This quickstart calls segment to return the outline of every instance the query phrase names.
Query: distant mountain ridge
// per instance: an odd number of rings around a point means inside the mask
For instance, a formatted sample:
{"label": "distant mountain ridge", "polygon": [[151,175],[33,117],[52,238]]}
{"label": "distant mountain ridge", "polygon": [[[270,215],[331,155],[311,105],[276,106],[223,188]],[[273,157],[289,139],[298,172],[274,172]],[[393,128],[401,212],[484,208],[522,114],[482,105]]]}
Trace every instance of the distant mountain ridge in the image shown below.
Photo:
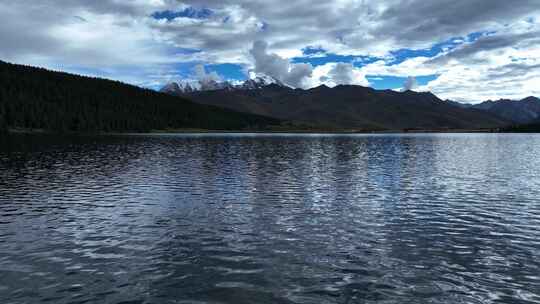
{"label": "distant mountain ridge", "polygon": [[528,124],[540,120],[540,99],[536,97],[530,96],[521,100],[514,100],[502,99],[495,101],[491,101],[491,100],[472,106],[473,108],[487,111],[493,114],[517,124]]}
{"label": "distant mountain ridge", "polygon": [[175,97],[110,80],[86,77],[38,68],[0,62],[0,130],[19,128],[80,132],[141,131],[188,128],[218,130],[259,130],[277,126],[282,130],[301,128],[324,130],[398,130],[415,129],[436,130],[459,129],[487,129],[540,123],[540,100],[534,96],[517,101],[504,100],[490,101],[477,105],[464,105],[442,100],[428,92],[381,90],[352,85],[341,85],[331,88],[324,85],[306,90],[291,88],[276,80],[268,77],[257,77],[236,85],[210,80],[197,83],[171,83],[161,90],[180,97]]}
{"label": "distant mountain ridge", "polygon": [[333,88],[324,85],[306,90],[302,89],[295,89],[276,83],[254,82],[258,85],[249,86],[250,81],[230,89],[199,90],[190,92],[183,91],[180,95],[184,96],[198,103],[217,106],[231,109],[242,112],[262,115],[279,119],[330,128],[378,130],[433,129],[433,130],[495,128],[508,125],[510,121],[482,110],[458,106],[444,101],[429,92],[398,92],[391,90],[377,90],[367,87],[352,85],[339,85]]}
{"label": "distant mountain ridge", "polygon": [[227,81],[220,82],[213,80],[206,79],[202,80],[191,81],[171,82],[160,89],[160,92],[176,95],[181,95],[190,94],[196,92],[222,90],[251,90],[260,89],[272,84],[285,87],[287,86],[280,81],[268,76],[258,76],[258,77],[244,81],[243,83],[235,85]]}

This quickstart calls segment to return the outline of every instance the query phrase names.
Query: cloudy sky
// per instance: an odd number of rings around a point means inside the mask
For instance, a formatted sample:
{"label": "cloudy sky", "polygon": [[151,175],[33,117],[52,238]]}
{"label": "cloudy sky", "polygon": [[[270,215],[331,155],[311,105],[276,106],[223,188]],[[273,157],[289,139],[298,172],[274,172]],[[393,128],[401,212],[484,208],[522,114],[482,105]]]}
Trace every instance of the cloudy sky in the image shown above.
{"label": "cloudy sky", "polygon": [[540,96],[540,0],[286,0],[261,1],[249,0],[17,0],[0,0],[0,60],[119,80],[146,87],[157,88],[169,81],[209,76],[232,81],[240,81],[258,74],[272,76],[294,87],[308,88],[320,85],[355,84],[382,89],[402,89],[429,90],[443,98],[472,102],[502,98],[521,98],[531,95]]}

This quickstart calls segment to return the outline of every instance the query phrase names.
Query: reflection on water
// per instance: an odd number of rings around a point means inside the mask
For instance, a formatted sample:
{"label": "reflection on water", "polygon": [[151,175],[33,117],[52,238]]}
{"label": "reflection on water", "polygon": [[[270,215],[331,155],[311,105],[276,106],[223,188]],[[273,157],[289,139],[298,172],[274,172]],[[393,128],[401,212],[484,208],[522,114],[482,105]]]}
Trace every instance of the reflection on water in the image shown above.
{"label": "reflection on water", "polygon": [[211,134],[207,135],[185,135],[65,138],[27,137],[0,140],[0,303],[430,303],[540,303],[540,135],[352,135],[348,136]]}

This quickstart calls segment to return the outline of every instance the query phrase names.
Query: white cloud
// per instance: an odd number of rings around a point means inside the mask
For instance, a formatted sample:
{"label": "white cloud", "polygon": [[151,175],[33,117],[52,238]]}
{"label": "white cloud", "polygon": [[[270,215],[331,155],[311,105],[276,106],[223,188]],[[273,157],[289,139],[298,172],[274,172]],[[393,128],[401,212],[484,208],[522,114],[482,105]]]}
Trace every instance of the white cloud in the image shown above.
{"label": "white cloud", "polygon": [[427,66],[423,64],[431,58],[425,57],[415,57],[406,60],[398,64],[391,65],[387,65],[387,62],[383,60],[376,61],[363,67],[362,70],[366,75],[389,76],[396,76],[400,77],[417,76],[436,74],[437,68]]}
{"label": "white cloud", "polygon": [[202,81],[200,82],[205,83],[214,82],[212,81],[218,82],[222,81],[222,80],[221,76],[216,73],[218,72],[213,71],[209,73],[206,71],[205,67],[201,64],[194,66],[193,72],[197,80]]}
{"label": "white cloud", "polygon": [[355,67],[350,63],[326,63],[328,64],[318,66],[314,69],[313,76],[309,81],[309,86],[312,87],[324,84],[330,87],[342,84],[347,84],[369,86],[369,83],[364,72],[359,68]]}
{"label": "white cloud", "polygon": [[303,84],[306,78],[311,77],[312,71],[313,69],[311,65],[302,63],[295,64],[291,64],[288,59],[283,58],[276,54],[270,53],[268,51],[268,44],[264,41],[255,41],[250,52],[254,60],[254,72],[270,76],[284,83],[293,87],[303,87]]}
{"label": "white cloud", "polygon": [[[155,83],[177,74],[173,67],[173,63],[186,62],[215,63],[235,63],[244,65],[246,70],[253,69],[277,75],[293,86],[309,87],[323,83],[330,85],[345,83],[369,85],[364,75],[414,77],[437,74],[441,77],[418,89],[431,90],[442,97],[477,101],[489,98],[538,95],[540,44],[539,37],[540,3],[536,0],[491,0],[487,6],[485,0],[454,1],[394,0],[367,1],[353,0],[328,1],[324,0],[270,1],[236,0],[142,0],[128,1],[106,0],[99,1],[77,0],[20,0],[0,2],[0,59],[72,71],[86,71],[138,84]],[[345,55],[376,55],[383,59],[360,68],[347,64],[330,63],[315,67],[305,64],[292,64],[288,59],[301,55],[305,46],[317,46],[329,53]],[[434,60],[426,57],[411,58],[399,64],[388,66],[390,51],[405,48],[414,49],[425,48],[450,39],[463,45],[455,50],[448,49]],[[169,21],[150,18],[153,12],[168,10],[179,11],[189,7],[211,9],[213,13],[207,18],[200,19],[179,17]],[[262,60],[253,60],[253,41],[266,41],[265,52],[258,54]],[[495,31],[493,35],[472,41],[465,36],[478,31]],[[201,50],[194,53],[181,52],[178,48]]]}
{"label": "white cloud", "polygon": [[406,80],[403,85],[403,91],[407,91],[416,89],[418,86],[418,85],[417,81],[415,77],[409,76]]}

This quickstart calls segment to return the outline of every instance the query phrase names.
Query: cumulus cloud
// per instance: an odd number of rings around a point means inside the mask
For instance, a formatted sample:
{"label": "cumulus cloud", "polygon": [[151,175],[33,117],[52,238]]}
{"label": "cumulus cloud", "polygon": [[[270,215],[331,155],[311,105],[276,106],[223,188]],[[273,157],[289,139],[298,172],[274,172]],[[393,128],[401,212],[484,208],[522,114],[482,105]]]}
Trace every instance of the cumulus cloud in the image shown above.
{"label": "cumulus cloud", "polygon": [[[12,12],[0,13],[4,26],[9,26],[8,17],[38,24],[22,25],[17,27],[30,35],[33,30],[42,39],[47,38],[46,29],[62,23],[68,18],[85,14],[135,19],[138,26],[145,26],[154,32],[155,38],[175,46],[202,50],[200,56],[209,61],[243,63],[247,61],[245,49],[255,40],[260,39],[268,42],[276,54],[285,57],[300,54],[302,48],[308,45],[317,45],[330,52],[338,54],[385,55],[392,49],[429,47],[435,42],[483,30],[497,30],[512,22],[540,14],[540,4],[535,0],[492,0],[487,7],[484,0],[457,1],[451,0],[428,1],[420,0],[392,0],[370,1],[345,0],[333,1],[320,0],[274,1],[232,0],[215,1],[211,0],[149,0],[125,1],[107,0],[99,1],[77,0],[45,0],[41,1],[19,0],[0,3],[0,10],[7,8]],[[203,18],[178,17],[171,20],[149,18],[156,11],[182,11],[188,7],[211,10],[212,14]]]}
{"label": "cumulus cloud", "polygon": [[537,36],[540,32],[540,23],[532,21],[524,21],[508,26],[503,30],[436,57],[432,60],[427,61],[424,66],[438,71],[441,76],[437,79],[427,84],[424,88],[446,98],[471,102],[478,102],[489,99],[507,98],[512,99],[520,99],[530,95],[540,96],[540,40]]}
{"label": "cumulus cloud", "polygon": [[407,91],[416,89],[418,86],[418,85],[417,81],[415,77],[409,76],[405,81],[403,85],[402,91]]}
{"label": "cumulus cloud", "polygon": [[462,61],[465,60],[486,60],[489,58],[473,58],[480,53],[495,50],[499,50],[507,48],[520,48],[540,44],[540,31],[526,31],[528,32],[516,33],[512,33],[496,34],[484,36],[473,42],[465,44],[452,51],[442,55],[443,56],[438,56],[427,62],[429,64],[442,64],[447,63],[452,60]]}
{"label": "cumulus cloud", "polygon": [[302,87],[305,79],[311,77],[313,69],[311,65],[303,63],[291,64],[289,60],[272,53],[268,53],[268,44],[264,41],[255,41],[249,53],[253,56],[254,62],[254,73],[264,74],[272,77],[284,83],[293,87]]}
{"label": "cumulus cloud", "polygon": [[328,63],[324,65],[316,67],[313,75],[317,75],[315,76],[312,82],[312,86],[323,84],[332,87],[338,85],[356,85],[369,86],[369,83],[366,78],[364,73],[361,68],[356,67],[351,63],[341,63]]}
{"label": "cumulus cloud", "polygon": [[276,54],[268,53],[268,44],[263,41],[256,41],[250,51],[250,53],[253,57],[254,61],[254,69],[251,71],[257,74],[263,74],[275,78],[292,87],[309,88],[324,84],[331,87],[342,84],[365,85],[369,85],[364,73],[360,68],[356,67],[351,63],[329,63],[315,67],[307,63],[291,63],[289,59],[284,58]]}
{"label": "cumulus cloud", "polygon": [[[383,0],[377,1],[335,0],[258,1],[252,0],[139,0],[129,1],[107,0],[100,1],[78,0],[0,1],[0,59],[117,79],[140,85],[159,82],[178,74],[175,67],[178,62],[233,63],[269,74],[293,86],[308,87],[322,83],[333,85],[347,82],[368,85],[365,76],[406,76],[440,75],[436,80],[418,87],[449,98],[460,95],[475,100],[488,97],[510,97],[519,94],[538,95],[539,36],[540,4],[537,0],[491,0],[487,6],[485,0],[456,1],[452,0]],[[328,63],[316,66],[291,63],[290,58],[302,55],[302,48],[313,46],[332,54],[377,56],[380,60],[361,67]],[[454,49],[443,48],[443,52],[434,58],[414,57],[394,65],[389,58],[396,49],[423,49],[448,40],[462,45]],[[212,13],[196,18],[178,15],[174,18],[153,18],[154,13],[163,11],[180,12],[188,8],[198,10],[209,9]],[[467,35],[480,32],[492,33],[475,41],[468,40]],[[264,45],[253,45],[256,40],[265,40]]]}
{"label": "cumulus cloud", "polygon": [[[456,1],[450,0],[427,1],[423,0],[388,0],[372,1],[342,0],[336,1],[314,0],[280,1],[225,0],[217,2],[210,0],[184,0],[183,3],[211,8],[215,11],[233,13],[236,19],[224,25],[233,31],[216,34],[214,39],[231,47],[238,44],[240,40],[248,40],[258,36],[270,43],[279,55],[298,50],[307,45],[317,45],[333,53],[342,54],[362,54],[383,55],[392,49],[430,47],[434,41],[443,41],[455,37],[461,37],[474,32],[486,30],[499,30],[508,24],[540,13],[540,4],[535,0],[492,0],[487,7],[485,0]],[[198,31],[204,35],[208,34],[213,21],[201,24]],[[268,25],[267,30],[258,32],[253,30],[258,21]],[[181,31],[176,31],[177,42],[189,37]],[[233,36],[237,39],[219,39],[221,35]]]}
{"label": "cumulus cloud", "polygon": [[425,42],[434,40],[443,41],[449,38],[463,36],[473,32],[488,30],[500,30],[508,24],[521,20],[540,11],[540,4],[535,0],[518,0],[514,1],[500,0],[490,0],[487,6],[485,0],[469,0],[465,1],[443,0],[433,1],[411,0],[395,0],[387,3],[393,3],[381,12],[380,16],[382,20],[390,20],[386,22],[381,22],[377,29],[385,31],[393,31],[397,33],[394,39],[400,44],[412,45],[414,44],[425,45]]}
{"label": "cumulus cloud", "polygon": [[499,31],[484,35],[475,40],[464,39],[465,43],[455,48],[446,50],[432,58],[426,57],[418,57],[406,59],[398,64],[389,64],[384,60],[379,60],[362,67],[363,72],[371,76],[384,76],[415,77],[433,75],[435,79],[426,84],[420,85],[414,90],[421,91],[430,91],[444,99],[476,103],[486,100],[503,98],[514,99],[520,99],[531,95],[536,96],[540,95],[540,42],[538,38],[540,31],[540,22],[533,20],[524,20],[507,26]]}
{"label": "cumulus cloud", "polygon": [[221,82],[223,80],[221,76],[214,71],[208,73],[205,68],[203,64],[199,64],[194,67],[193,72],[195,78],[203,83],[217,82]]}
{"label": "cumulus cloud", "polygon": [[333,82],[337,84],[351,84],[355,82],[354,68],[352,64],[348,63],[338,63],[331,69],[328,75],[328,79],[332,79]]}
{"label": "cumulus cloud", "polygon": [[116,1],[56,1],[46,0],[37,2],[21,0],[19,1],[1,1],[0,6],[0,19],[3,23],[0,27],[0,59],[3,60],[93,76],[105,77],[145,86],[156,82],[156,75],[167,73],[166,64],[176,61],[169,56],[167,43],[158,41],[150,28],[135,18],[146,5],[137,5],[133,2],[120,4]]}

